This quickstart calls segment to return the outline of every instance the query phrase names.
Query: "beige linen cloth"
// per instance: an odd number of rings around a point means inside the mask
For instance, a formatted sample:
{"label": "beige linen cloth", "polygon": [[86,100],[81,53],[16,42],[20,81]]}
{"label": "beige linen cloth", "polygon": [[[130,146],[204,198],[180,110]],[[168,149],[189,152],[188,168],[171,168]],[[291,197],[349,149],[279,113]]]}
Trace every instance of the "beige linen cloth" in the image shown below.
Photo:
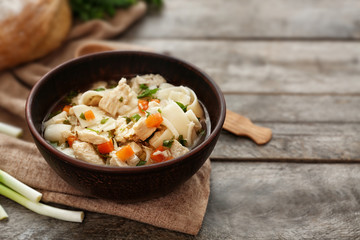
{"label": "beige linen cloth", "polygon": [[42,201],[62,204],[73,207],[90,211],[115,215],[150,224],[159,227],[190,234],[196,235],[201,227],[208,201],[210,190],[210,164],[209,159],[204,165],[193,177],[175,191],[166,196],[157,199],[131,204],[121,204],[84,195],[67,184],[52,171],[40,154],[33,143],[25,122],[24,110],[26,98],[29,92],[28,86],[35,84],[44,74],[57,65],[74,57],[93,52],[113,49],[124,50],[147,50],[144,48],[114,41],[104,40],[117,36],[126,29],[135,21],[144,15],[146,11],[146,4],[140,3],[126,10],[120,10],[112,20],[108,21],[97,20],[75,25],[70,32],[67,40],[62,47],[44,58],[21,66],[11,70],[0,72],[0,121],[24,128],[24,136],[20,139],[13,138],[0,134],[0,169],[6,171],[25,183],[40,190],[43,194]]}

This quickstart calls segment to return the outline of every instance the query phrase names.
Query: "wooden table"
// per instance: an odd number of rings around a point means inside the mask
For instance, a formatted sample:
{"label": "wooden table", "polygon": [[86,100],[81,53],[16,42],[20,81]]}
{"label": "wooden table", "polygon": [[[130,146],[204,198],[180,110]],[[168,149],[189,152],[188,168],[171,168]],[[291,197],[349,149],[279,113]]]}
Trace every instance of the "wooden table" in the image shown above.
{"label": "wooden table", "polygon": [[2,197],[0,199],[15,224],[0,230],[0,238],[11,239],[109,239],[117,238],[130,239],[274,239],[283,238],[287,239],[314,238],[352,239],[360,236],[360,45],[360,0],[354,0],[251,0],[166,0],[166,7],[159,13],[151,13],[121,36],[118,40],[150,47],[157,51],[181,58],[194,64],[206,71],[219,85],[224,92],[228,108],[252,119],[255,123],[273,129],[273,140],[265,146],[258,146],[246,138],[237,137],[223,131],[212,155],[211,192],[208,207],[200,233],[195,237],[154,227],[118,217],[88,212],[83,224],[68,223],[37,215]]}

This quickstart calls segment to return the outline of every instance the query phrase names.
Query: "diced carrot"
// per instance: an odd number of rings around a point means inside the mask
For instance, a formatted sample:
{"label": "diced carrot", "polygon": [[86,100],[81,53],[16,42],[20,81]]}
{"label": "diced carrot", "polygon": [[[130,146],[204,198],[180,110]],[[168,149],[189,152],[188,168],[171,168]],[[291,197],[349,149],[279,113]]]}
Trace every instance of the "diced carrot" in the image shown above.
{"label": "diced carrot", "polygon": [[153,161],[157,162],[157,163],[166,161],[174,158],[172,156],[168,156],[169,152],[166,150],[168,149],[163,146],[159,146],[159,147],[155,149],[153,153],[152,153],[150,157]]}
{"label": "diced carrot", "polygon": [[69,147],[72,147],[74,141],[78,139],[77,138],[76,136],[69,136],[67,139],[67,140]]}
{"label": "diced carrot", "polygon": [[155,98],[150,100],[158,103],[160,103],[160,99],[157,99]]}
{"label": "diced carrot", "polygon": [[116,155],[121,161],[125,161],[134,155],[134,152],[132,148],[130,147],[132,146],[127,145],[125,146],[118,151],[117,150]]}
{"label": "diced carrot", "polygon": [[145,121],[146,125],[148,128],[155,127],[159,127],[163,120],[163,119],[160,113],[158,112],[159,113],[155,113],[148,116]]}
{"label": "diced carrot", "polygon": [[66,105],[64,106],[62,111],[66,111],[65,112],[69,113],[69,111],[72,106],[68,105]]}
{"label": "diced carrot", "polygon": [[84,112],[85,119],[88,121],[95,119],[95,116],[92,110],[87,110],[89,111]]}
{"label": "diced carrot", "polygon": [[114,146],[111,138],[110,141],[97,145],[98,151],[102,154],[106,154],[112,152],[114,150]]}
{"label": "diced carrot", "polygon": [[140,99],[138,101],[138,107],[140,112],[142,112],[148,109],[148,103],[150,103],[146,100]]}

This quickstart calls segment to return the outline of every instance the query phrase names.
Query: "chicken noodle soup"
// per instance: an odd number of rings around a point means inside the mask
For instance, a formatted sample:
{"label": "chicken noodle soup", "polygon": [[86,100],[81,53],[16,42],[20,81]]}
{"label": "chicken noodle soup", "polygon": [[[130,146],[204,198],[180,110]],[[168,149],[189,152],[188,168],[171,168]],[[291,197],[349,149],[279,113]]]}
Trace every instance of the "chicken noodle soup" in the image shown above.
{"label": "chicken noodle soup", "polygon": [[95,164],[125,167],[130,166],[138,166],[167,161],[187,153],[191,148],[197,144],[207,131],[205,121],[205,112],[200,104],[194,91],[184,86],[175,86],[169,83],[160,75],[149,74],[141,76],[137,76],[128,80],[123,78],[117,83],[113,85],[106,82],[98,82],[85,92],[77,93],[72,92],[57,106],[61,110],[51,114],[43,124],[44,132],[44,138],[60,151],[68,155],[87,162]]}

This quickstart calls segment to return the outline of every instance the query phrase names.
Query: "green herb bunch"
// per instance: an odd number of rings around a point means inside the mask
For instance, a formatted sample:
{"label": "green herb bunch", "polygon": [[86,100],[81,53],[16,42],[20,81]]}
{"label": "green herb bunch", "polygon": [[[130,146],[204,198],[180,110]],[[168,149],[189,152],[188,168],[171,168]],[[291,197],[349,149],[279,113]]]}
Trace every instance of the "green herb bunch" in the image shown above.
{"label": "green herb bunch", "polygon": [[[108,17],[112,17],[115,15],[117,8],[127,8],[135,4],[141,0],[70,0],[70,4],[73,12],[74,17],[85,21],[93,19],[102,19]],[[160,8],[163,4],[163,0],[143,0],[152,7],[156,8]]]}

